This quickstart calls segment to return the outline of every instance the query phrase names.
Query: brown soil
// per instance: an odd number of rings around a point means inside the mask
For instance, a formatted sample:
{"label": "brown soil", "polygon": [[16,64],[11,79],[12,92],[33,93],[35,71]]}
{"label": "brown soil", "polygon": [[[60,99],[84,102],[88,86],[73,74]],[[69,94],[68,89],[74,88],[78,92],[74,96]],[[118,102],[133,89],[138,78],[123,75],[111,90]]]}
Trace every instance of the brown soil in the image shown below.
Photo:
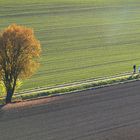
{"label": "brown soil", "polygon": [[60,99],[62,97],[58,96],[60,97],[50,97],[39,99],[32,100],[26,101],[17,102],[8,104],[2,106],[2,110],[7,110],[16,109],[20,108],[19,109],[23,108],[27,108],[40,105],[46,104],[52,102],[52,101]]}

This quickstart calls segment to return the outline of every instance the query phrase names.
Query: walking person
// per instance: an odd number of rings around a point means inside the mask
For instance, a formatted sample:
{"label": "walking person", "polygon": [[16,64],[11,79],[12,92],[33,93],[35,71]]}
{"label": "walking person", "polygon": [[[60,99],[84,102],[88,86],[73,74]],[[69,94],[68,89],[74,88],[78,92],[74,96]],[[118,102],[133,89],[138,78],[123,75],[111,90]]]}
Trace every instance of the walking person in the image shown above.
{"label": "walking person", "polygon": [[136,65],[133,65],[133,72],[135,75],[136,71]]}

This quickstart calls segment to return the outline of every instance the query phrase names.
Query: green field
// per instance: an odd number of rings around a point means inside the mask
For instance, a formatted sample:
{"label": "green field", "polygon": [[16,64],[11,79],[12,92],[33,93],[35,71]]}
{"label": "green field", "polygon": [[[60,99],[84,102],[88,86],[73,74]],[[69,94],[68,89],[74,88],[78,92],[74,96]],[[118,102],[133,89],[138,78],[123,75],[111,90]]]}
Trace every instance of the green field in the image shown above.
{"label": "green field", "polygon": [[133,64],[140,65],[140,0],[118,0],[114,2],[116,0],[27,0],[14,0],[14,3],[10,0],[0,0],[0,30],[6,27],[10,24],[15,23],[27,26],[33,28],[37,37],[41,41],[43,52],[40,61],[40,68],[36,74],[32,77],[24,82],[22,89],[56,85],[78,81],[85,79],[101,77],[113,75],[124,72],[128,71],[132,71]]}

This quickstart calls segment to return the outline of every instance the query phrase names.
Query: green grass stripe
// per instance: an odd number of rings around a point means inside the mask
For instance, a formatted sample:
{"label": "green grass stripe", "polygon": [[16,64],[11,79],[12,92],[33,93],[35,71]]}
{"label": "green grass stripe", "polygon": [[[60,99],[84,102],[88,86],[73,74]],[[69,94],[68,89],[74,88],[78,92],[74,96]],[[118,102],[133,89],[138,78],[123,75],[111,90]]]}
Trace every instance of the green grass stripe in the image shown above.
{"label": "green grass stripe", "polygon": [[39,70],[32,78],[25,80],[22,89],[57,85],[70,82],[79,81],[84,79],[101,77],[108,76],[127,71],[132,71],[133,64],[140,65],[140,15],[140,8],[139,10],[140,2],[137,0],[120,0],[116,1],[112,0],[85,0],[39,0],[22,0],[18,1],[18,0],[13,1],[9,0],[0,0],[0,30],[13,23],[17,23],[23,25],[34,28],[36,36],[41,42],[43,51],[40,60],[41,65]]}

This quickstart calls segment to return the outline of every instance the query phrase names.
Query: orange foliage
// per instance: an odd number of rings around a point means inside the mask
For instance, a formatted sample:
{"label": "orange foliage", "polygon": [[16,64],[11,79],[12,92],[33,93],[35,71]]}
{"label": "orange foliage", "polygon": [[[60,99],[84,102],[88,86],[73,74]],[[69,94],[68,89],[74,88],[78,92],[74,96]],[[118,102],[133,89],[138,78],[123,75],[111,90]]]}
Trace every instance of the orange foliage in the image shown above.
{"label": "orange foliage", "polygon": [[32,29],[23,26],[15,25],[17,24],[12,24],[3,31],[0,35],[0,75],[1,79],[4,83],[8,94],[8,89],[14,87],[14,82],[15,84],[16,80],[20,78],[21,79],[31,76],[38,67],[39,62],[38,64],[37,58],[40,56],[41,51],[41,47],[40,43],[36,38]]}

